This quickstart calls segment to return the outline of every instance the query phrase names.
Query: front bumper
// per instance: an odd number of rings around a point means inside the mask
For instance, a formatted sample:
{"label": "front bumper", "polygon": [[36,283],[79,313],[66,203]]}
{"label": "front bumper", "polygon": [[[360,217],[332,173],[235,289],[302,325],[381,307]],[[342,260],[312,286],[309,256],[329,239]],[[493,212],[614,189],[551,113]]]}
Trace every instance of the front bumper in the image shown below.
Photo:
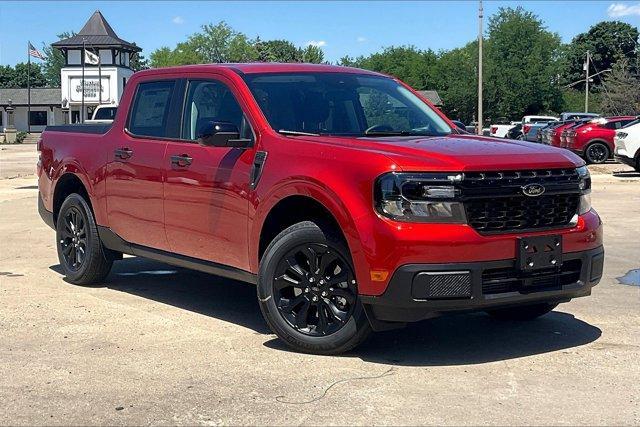
{"label": "front bumper", "polygon": [[[602,246],[590,250],[563,254],[563,264],[559,272],[532,275],[524,275],[515,269],[515,259],[484,262],[433,264],[411,264],[402,266],[395,271],[385,292],[379,296],[361,296],[374,327],[376,321],[387,322],[411,322],[433,317],[446,312],[467,311],[475,311],[544,302],[566,302],[573,298],[590,295],[591,289],[601,280],[604,261],[604,250]],[[430,294],[427,288],[430,284],[430,277],[438,277],[438,292]]]}

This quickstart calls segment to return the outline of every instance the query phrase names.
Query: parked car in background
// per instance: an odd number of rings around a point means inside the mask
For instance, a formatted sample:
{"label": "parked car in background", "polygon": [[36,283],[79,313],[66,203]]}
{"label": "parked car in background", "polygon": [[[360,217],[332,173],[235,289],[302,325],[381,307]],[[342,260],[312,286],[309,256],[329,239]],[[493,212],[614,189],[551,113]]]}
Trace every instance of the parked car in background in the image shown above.
{"label": "parked car in background", "polygon": [[100,105],[96,107],[93,113],[92,118],[85,121],[86,124],[108,124],[112,123],[116,115],[117,110],[117,106],[107,105]]}
{"label": "parked car in background", "polygon": [[522,120],[523,128],[522,126],[523,139],[532,142],[538,142],[537,134],[542,127],[546,126],[547,123],[552,122],[558,121],[558,117],[548,116],[536,116],[530,115],[528,116],[524,116]]}
{"label": "parked car in background", "polygon": [[562,148],[567,148],[567,136],[569,132],[576,128],[596,119],[583,119],[581,120],[571,121],[567,123],[567,126],[563,126],[558,138],[558,145],[552,142],[552,145]]}
{"label": "parked car in background", "polygon": [[462,122],[458,120],[451,120],[456,126],[459,130],[464,131],[466,134],[467,130],[467,126]]}
{"label": "parked car in background", "polygon": [[509,130],[515,126],[514,122],[509,122],[506,118],[502,117],[497,120],[496,123],[490,126],[490,136],[495,137],[501,138],[505,138]]}
{"label": "parked car in background", "polygon": [[596,113],[574,112],[564,112],[560,114],[560,121],[566,122],[566,121],[586,119],[591,119],[600,117],[600,115]]}
{"label": "parked car in background", "polygon": [[615,133],[614,142],[615,147],[614,154],[615,159],[634,168],[636,171],[640,172],[640,117],[631,122]]}
{"label": "parked car in background", "polygon": [[614,138],[617,130],[635,120],[636,116],[618,116],[614,117],[601,118],[590,121],[577,127],[572,128],[566,132],[567,140],[567,148],[584,158],[589,163],[603,163],[608,159],[612,157],[614,150]]}
{"label": "parked car in background", "polygon": [[[538,132],[538,141],[545,144],[559,146],[559,133],[567,127],[572,125],[579,121],[585,121],[599,117],[599,115],[595,113],[587,113],[565,112],[560,114],[560,121],[556,122],[550,122]],[[555,138],[558,143],[556,144],[552,143]]]}
{"label": "parked car in background", "polygon": [[523,123],[519,122],[517,124],[508,131],[506,136],[504,138],[519,140],[523,139],[522,128],[522,124]]}

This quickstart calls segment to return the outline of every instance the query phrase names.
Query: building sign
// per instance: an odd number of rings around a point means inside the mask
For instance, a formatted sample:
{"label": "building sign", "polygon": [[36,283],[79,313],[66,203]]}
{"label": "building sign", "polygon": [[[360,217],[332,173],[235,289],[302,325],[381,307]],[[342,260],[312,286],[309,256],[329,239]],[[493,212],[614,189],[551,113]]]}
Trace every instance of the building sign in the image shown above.
{"label": "building sign", "polygon": [[[110,84],[108,76],[103,76],[101,86],[98,78],[91,77],[84,79],[84,101],[90,103],[102,101],[103,103],[110,102]],[[83,85],[82,84],[82,77],[73,76],[69,78],[70,100],[73,102],[82,102]],[[99,95],[99,91],[101,91],[101,96]]]}

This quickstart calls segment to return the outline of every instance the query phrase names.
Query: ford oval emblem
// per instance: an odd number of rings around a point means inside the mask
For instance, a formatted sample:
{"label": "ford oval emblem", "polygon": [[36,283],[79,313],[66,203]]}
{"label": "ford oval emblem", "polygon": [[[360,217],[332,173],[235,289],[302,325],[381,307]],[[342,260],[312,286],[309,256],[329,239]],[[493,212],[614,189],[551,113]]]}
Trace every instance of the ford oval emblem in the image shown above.
{"label": "ford oval emblem", "polygon": [[535,183],[531,183],[526,185],[522,187],[522,191],[524,195],[531,197],[537,197],[542,195],[545,191],[546,190],[544,186],[540,184]]}

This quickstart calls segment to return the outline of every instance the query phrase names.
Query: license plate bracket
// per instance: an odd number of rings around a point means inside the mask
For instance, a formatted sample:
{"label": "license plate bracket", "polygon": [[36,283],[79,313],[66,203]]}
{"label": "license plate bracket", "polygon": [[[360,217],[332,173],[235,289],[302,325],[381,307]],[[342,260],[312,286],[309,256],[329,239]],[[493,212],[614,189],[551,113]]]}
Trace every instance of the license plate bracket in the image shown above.
{"label": "license plate bracket", "polygon": [[559,269],[562,264],[562,237],[559,235],[551,235],[547,236],[523,237],[518,239],[517,258],[517,264],[519,269],[524,272],[531,272],[544,269],[556,268]]}

